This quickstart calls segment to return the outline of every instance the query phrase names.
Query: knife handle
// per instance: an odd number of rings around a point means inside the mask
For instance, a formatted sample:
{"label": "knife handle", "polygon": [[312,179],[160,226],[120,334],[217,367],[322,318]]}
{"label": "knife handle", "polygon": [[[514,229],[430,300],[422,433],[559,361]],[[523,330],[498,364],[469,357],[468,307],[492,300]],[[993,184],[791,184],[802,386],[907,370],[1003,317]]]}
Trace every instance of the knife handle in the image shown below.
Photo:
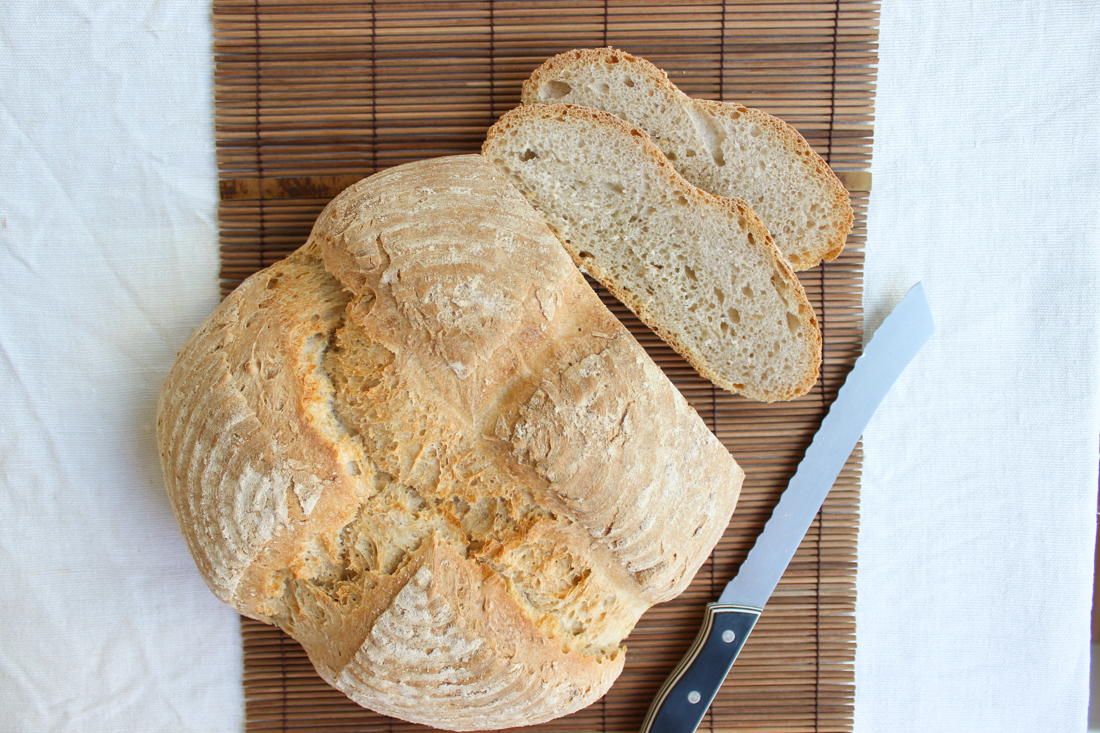
{"label": "knife handle", "polygon": [[641,733],[694,733],[718,691],[760,615],[762,609],[728,604],[711,603],[706,606],[704,622],[693,644],[658,692],[642,725]]}

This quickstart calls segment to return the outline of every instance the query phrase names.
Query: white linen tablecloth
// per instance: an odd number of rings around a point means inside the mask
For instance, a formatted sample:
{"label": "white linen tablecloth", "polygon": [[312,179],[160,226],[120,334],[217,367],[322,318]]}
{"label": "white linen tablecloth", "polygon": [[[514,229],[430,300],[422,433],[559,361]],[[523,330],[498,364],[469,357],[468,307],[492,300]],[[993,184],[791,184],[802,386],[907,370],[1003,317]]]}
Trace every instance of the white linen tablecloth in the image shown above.
{"label": "white linen tablecloth", "polygon": [[1097,4],[888,2],[883,5],[864,300],[868,333],[910,284],[923,279],[939,330],[873,419],[865,435],[857,584],[856,731],[1084,731],[1088,699],[1089,631],[1096,524],[1100,373],[1100,147],[1092,127],[1100,116],[1100,18]]}
{"label": "white linen tablecloth", "polygon": [[[857,614],[856,731],[1079,731],[1085,729],[1100,416],[1100,146],[1091,124],[1100,117],[1100,14],[1091,3],[1034,4],[885,1],[882,8],[879,83],[864,299],[869,333],[913,282],[924,281],[940,329],[877,414],[865,436]],[[200,579],[176,525],[163,486],[154,440],[155,397],[178,348],[218,301],[217,180],[213,133],[212,28],[207,3],[109,3],[0,4],[0,592],[0,731],[242,731],[241,641],[237,616],[214,598]]]}
{"label": "white linen tablecloth", "polygon": [[218,194],[213,125],[212,28],[206,3],[15,3],[0,5],[0,383],[0,731],[32,733],[122,731],[242,731],[244,719],[239,617],[213,597],[199,576],[172,515],[154,442],[157,391],[185,339],[218,303]]}

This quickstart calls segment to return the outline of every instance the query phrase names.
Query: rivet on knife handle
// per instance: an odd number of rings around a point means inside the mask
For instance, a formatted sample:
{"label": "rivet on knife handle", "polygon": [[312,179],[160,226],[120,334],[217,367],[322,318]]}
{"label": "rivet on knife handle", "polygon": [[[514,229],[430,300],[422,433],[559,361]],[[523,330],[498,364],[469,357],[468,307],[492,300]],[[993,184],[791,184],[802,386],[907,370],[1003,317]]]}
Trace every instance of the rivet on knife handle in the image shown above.
{"label": "rivet on knife handle", "polygon": [[641,733],[691,733],[695,731],[708,709],[761,613],[761,609],[727,604],[710,603],[706,606],[704,623],[692,646],[659,691],[641,728]]}
{"label": "rivet on knife handle", "polygon": [[922,284],[917,283],[881,325],[853,367],[764,528],[733,580],[726,586],[717,602],[707,605],[704,625],[691,648],[659,691],[644,722],[641,733],[693,733],[704,716],[745,641],[868,422],[894,382],[933,334],[935,326]]}

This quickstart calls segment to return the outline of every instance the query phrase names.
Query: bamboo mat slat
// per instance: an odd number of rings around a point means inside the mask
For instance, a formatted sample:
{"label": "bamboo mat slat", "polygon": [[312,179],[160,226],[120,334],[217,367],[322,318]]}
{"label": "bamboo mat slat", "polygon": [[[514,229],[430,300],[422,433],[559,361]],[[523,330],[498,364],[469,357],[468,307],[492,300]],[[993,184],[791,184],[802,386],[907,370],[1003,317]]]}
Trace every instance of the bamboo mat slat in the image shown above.
{"label": "bamboo mat slat", "polygon": [[[820,321],[825,346],[821,379],[809,394],[791,403],[760,405],[717,390],[595,282],[600,298],[622,320],[747,471],[735,518],[685,594],[646,613],[627,641],[627,662],[622,676],[606,696],[588,709],[535,728],[542,731],[636,731],[656,690],[693,640],[706,602],[713,600],[743,562],[861,348],[863,252],[871,163],[879,6],[878,1],[771,1],[563,0],[412,2],[214,0],[216,140],[219,169],[222,294],[302,245],[322,207],[345,187],[378,170],[427,157],[478,152],[488,126],[519,102],[521,84],[544,59],[571,48],[613,45],[657,63],[689,95],[757,106],[793,124],[838,173],[852,195],[856,224],[839,259],[799,275]],[[857,445],[700,729],[704,731],[851,731],[854,689],[856,544],[862,450]],[[273,628],[242,618],[247,731],[386,732],[424,730],[366,711],[320,680],[297,643]]]}

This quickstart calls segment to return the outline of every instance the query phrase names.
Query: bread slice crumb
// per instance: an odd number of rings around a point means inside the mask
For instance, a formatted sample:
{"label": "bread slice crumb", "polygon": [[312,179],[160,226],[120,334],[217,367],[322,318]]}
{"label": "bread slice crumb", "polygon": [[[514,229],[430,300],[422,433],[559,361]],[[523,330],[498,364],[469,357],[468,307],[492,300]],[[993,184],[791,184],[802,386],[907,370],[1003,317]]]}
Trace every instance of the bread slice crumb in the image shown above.
{"label": "bread slice crumb", "polygon": [[838,257],[852,228],[853,214],[848,193],[832,170],[793,127],[768,113],[733,103],[690,98],[675,86],[663,71],[647,61],[614,48],[572,50],[551,58],[535,71],[523,86],[523,104],[573,104],[607,111],[647,131],[679,172],[692,184],[716,195],[745,200],[767,227],[777,245],[796,272]]}
{"label": "bread slice crumb", "polygon": [[790,400],[808,392],[816,380],[821,354],[821,339],[814,313],[799,281],[752,209],[743,201],[721,198],[697,189],[680,176],[644,131],[602,111],[568,105],[541,105],[516,108],[500,119],[488,133],[482,155],[499,168],[544,216],[579,268],[596,278],[704,375],[722,388],[759,401]]}

